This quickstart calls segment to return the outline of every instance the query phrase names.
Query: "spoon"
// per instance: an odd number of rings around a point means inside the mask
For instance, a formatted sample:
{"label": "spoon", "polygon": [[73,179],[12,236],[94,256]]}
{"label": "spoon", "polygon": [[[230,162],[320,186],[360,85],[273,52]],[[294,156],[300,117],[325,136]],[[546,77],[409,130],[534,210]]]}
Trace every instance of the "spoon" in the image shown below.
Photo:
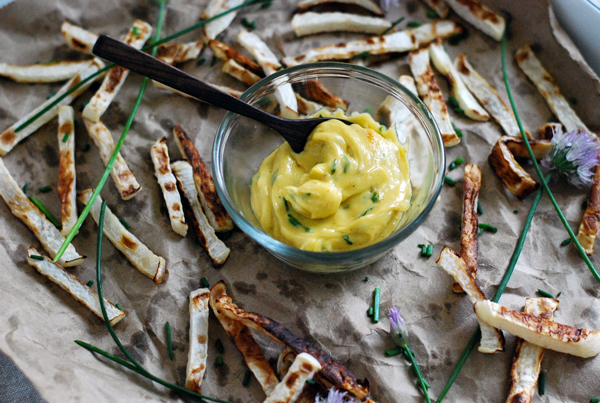
{"label": "spoon", "polygon": [[180,91],[186,94],[213,105],[244,116],[269,126],[280,134],[290,145],[293,151],[298,153],[302,151],[309,136],[316,126],[328,120],[333,119],[339,120],[349,125],[354,124],[346,120],[334,118],[286,119],[272,115],[215,88],[188,74],[183,71],[164,62],[146,53],[105,35],[101,35],[97,40],[93,48],[93,54]]}

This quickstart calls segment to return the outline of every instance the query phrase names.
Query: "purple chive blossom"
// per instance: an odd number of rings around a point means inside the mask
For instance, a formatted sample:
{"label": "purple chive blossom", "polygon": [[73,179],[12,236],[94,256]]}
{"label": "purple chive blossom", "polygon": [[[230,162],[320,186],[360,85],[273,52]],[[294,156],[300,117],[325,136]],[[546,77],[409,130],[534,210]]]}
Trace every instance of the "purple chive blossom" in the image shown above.
{"label": "purple chive blossom", "polygon": [[548,169],[555,170],[572,184],[579,187],[592,184],[593,180],[594,168],[599,162],[600,142],[596,135],[583,130],[575,130],[565,134],[561,132],[555,133],[552,139],[552,148],[550,152],[542,161],[542,165]]}
{"label": "purple chive blossom", "polygon": [[392,338],[396,344],[400,347],[404,347],[407,345],[408,337],[408,331],[405,323],[398,310],[395,306],[390,309],[389,313],[390,325],[390,331]]}
{"label": "purple chive blossom", "polygon": [[332,387],[329,391],[328,395],[326,399],[324,398],[319,395],[317,395],[315,402],[316,403],[344,403],[346,402],[345,397],[346,399],[347,392],[342,392],[337,390]]}
{"label": "purple chive blossom", "polygon": [[379,1],[380,5],[380,9],[381,8],[383,12],[387,13],[391,7],[392,6],[400,7],[399,6],[399,0],[381,0]]}

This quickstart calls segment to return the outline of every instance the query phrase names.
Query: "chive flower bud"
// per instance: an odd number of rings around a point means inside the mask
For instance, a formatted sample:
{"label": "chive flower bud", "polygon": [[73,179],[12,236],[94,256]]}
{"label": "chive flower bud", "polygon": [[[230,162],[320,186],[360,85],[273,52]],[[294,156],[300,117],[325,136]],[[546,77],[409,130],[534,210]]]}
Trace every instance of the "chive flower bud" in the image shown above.
{"label": "chive flower bud", "polygon": [[390,309],[389,313],[390,325],[390,333],[395,344],[400,347],[404,347],[407,345],[408,337],[408,331],[405,323],[403,319],[400,314],[399,310],[395,306]]}
{"label": "chive flower bud", "polygon": [[322,397],[318,394],[315,401],[315,403],[343,403],[347,402],[346,398],[347,392],[343,392],[336,390],[333,386],[329,391],[329,392],[326,399]]}

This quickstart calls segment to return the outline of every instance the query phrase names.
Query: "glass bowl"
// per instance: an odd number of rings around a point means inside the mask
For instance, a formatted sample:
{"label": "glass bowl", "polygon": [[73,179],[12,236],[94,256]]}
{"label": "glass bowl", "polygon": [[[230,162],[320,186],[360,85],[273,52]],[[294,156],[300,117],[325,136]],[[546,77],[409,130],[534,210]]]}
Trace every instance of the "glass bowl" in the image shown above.
{"label": "glass bowl", "polygon": [[241,99],[264,110],[273,110],[277,103],[274,93],[277,88],[291,83],[295,92],[303,96],[307,81],[314,80],[319,81],[332,93],[350,102],[347,113],[370,111],[377,121],[378,108],[384,101],[396,103],[395,111],[404,108],[406,119],[400,124],[399,137],[402,143],[408,141],[411,185],[413,189],[410,209],[404,215],[395,232],[380,242],[360,249],[340,252],[317,252],[301,250],[274,239],[263,231],[251,208],[250,195],[250,181],[264,159],[284,141],[277,132],[257,122],[230,112],[226,114],[218,129],[213,148],[213,174],[218,194],[236,225],[250,237],[278,258],[290,265],[311,272],[331,273],[356,269],[376,261],[410,235],[424,220],[436,202],[442,186],[445,168],[445,158],[442,138],[429,110],[415,95],[395,80],[368,68],[344,63],[312,63],[289,68],[268,76],[244,92]]}

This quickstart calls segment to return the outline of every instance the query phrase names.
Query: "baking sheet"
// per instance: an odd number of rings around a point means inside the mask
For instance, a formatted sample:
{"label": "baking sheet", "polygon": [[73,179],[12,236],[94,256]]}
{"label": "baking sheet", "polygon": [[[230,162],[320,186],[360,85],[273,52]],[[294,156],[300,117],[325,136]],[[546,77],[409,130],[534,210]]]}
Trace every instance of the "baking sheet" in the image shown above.
{"label": "baking sheet", "polygon": [[[435,258],[444,245],[459,251],[462,195],[462,168],[448,174],[459,182],[454,188],[444,186],[439,202],[422,226],[396,249],[376,263],[356,272],[333,276],[309,274],[287,267],[238,230],[226,242],[233,252],[223,269],[213,269],[207,256],[191,233],[183,240],[171,230],[149,155],[151,145],[178,123],[189,133],[208,165],[216,127],[225,112],[196,102],[149,87],[122,152],[144,190],[132,200],[123,203],[110,179],[101,194],[114,212],[132,224],[132,232],[167,261],[169,274],[159,286],[134,269],[108,241],[103,242],[104,289],[106,297],[126,309],[127,316],[115,329],[135,357],[154,374],[183,385],[188,345],[188,295],[205,275],[211,284],[223,279],[241,307],[272,317],[347,365],[358,377],[370,379],[373,398],[381,403],[423,401],[407,363],[399,357],[386,357],[383,351],[394,346],[387,333],[387,318],[374,325],[366,315],[376,285],[382,288],[382,314],[396,304],[410,326],[410,343],[435,398],[440,393],[478,322],[466,298],[451,293],[452,279],[435,265]],[[3,276],[0,286],[0,347],[33,382],[47,402],[153,402],[180,401],[176,394],[103,359],[96,358],[72,341],[79,338],[116,354],[117,350],[101,321],[54,284],[37,274],[25,261],[26,248],[39,242],[0,202],[0,258]],[[59,29],[65,18],[93,32],[123,35],[136,17],[155,25],[159,7],[150,1],[59,1],[19,0],[0,10],[1,61],[16,64],[87,58],[65,46]],[[563,295],[555,320],[578,327],[600,328],[598,286],[573,247],[558,247],[567,236],[547,198],[542,198],[521,257],[501,303],[519,310],[538,288]],[[453,114],[453,122],[465,134],[459,146],[448,150],[448,161],[460,156],[482,168],[483,184],[480,200],[484,213],[479,220],[499,227],[497,234],[482,233],[479,245],[479,282],[487,295],[492,296],[507,266],[533,197],[521,202],[505,191],[488,166],[487,155],[501,132],[496,123],[478,123]],[[538,57],[555,78],[567,98],[577,98],[576,112],[593,131],[600,129],[598,80],[581,67],[581,58],[551,21],[547,1],[489,0],[485,4],[512,14],[509,53],[526,43],[535,43]],[[241,384],[246,368],[241,357],[216,320],[211,317],[208,367],[202,393],[234,402],[263,401],[264,395],[254,378],[246,389]],[[257,23],[257,33],[280,55],[295,55],[312,47],[364,36],[351,34],[327,34],[295,39],[290,22],[295,0],[278,0],[267,11],[254,7],[241,12],[226,33],[225,43],[234,44],[242,16]],[[474,351],[446,399],[450,402],[504,402],[515,339],[508,334],[506,353],[489,356]],[[58,163],[55,119],[16,147],[4,160],[20,186],[28,182],[31,194],[47,184],[56,188]],[[541,368],[547,372],[546,402],[581,402],[599,394],[600,360],[586,360],[548,351]],[[452,58],[465,51],[473,65],[506,99],[501,72],[500,45],[464,22],[471,35],[458,46],[446,46]],[[60,84],[40,85],[21,84],[0,80],[0,126],[6,128],[45,100]],[[538,92],[510,58],[508,67],[513,90],[526,129],[535,134],[540,124],[556,120]],[[77,112],[76,150],[78,190],[95,186],[104,168]],[[119,135],[136,97],[142,79],[133,73],[103,118],[115,137]],[[180,1],[167,4],[165,36],[197,22],[207,1]],[[88,256],[87,262],[71,271],[85,282],[94,278],[96,224],[88,218],[74,242],[77,250]],[[583,213],[581,203],[588,193],[558,182],[553,188],[570,224],[575,229]],[[220,72],[221,62],[212,67],[188,62],[181,68],[202,78],[243,90],[244,86]],[[420,1],[402,1],[386,17],[392,21],[404,15],[408,21],[428,22],[427,9]],[[392,77],[410,72],[404,55],[374,67]],[[172,324],[175,361],[167,358],[164,324]],[[216,368],[212,364],[218,354],[213,342],[219,337],[225,343],[224,366]],[[259,336],[267,358],[277,357],[281,347]],[[56,214],[60,207],[54,192],[37,195]],[[419,256],[418,243],[434,243],[434,258],[425,259]],[[74,103],[76,111],[94,92],[88,91]],[[179,39],[183,41],[199,39],[198,31]],[[168,143],[174,157],[179,155],[171,137]],[[443,77],[437,76],[445,95],[449,94]],[[212,53],[206,49],[201,57],[211,60]]]}

